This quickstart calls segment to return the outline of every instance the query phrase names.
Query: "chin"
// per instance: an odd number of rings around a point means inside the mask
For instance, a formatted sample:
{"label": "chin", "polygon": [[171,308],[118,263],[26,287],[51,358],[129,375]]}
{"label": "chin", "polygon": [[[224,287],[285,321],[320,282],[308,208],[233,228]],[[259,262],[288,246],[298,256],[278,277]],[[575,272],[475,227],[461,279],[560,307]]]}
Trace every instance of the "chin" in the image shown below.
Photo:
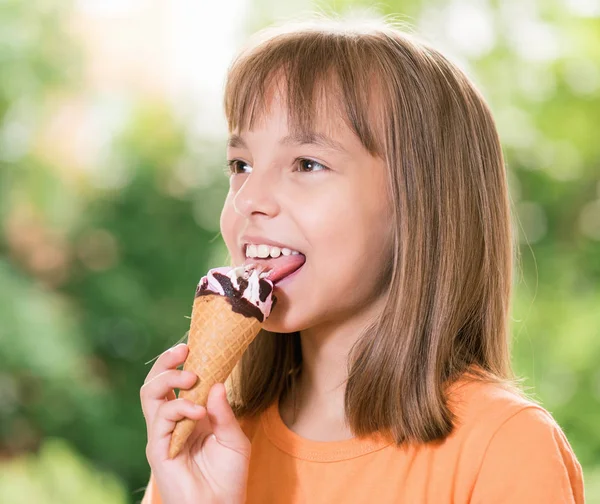
{"label": "chin", "polygon": [[273,312],[270,317],[263,323],[262,328],[267,331],[274,333],[292,333],[300,330],[299,324],[294,324],[279,317]]}
{"label": "chin", "polygon": [[265,321],[262,326],[264,330],[275,333],[291,333],[299,331],[305,328],[305,327],[298,318],[294,316],[289,307],[283,305],[285,304],[278,299],[278,304],[272,311],[269,317]]}

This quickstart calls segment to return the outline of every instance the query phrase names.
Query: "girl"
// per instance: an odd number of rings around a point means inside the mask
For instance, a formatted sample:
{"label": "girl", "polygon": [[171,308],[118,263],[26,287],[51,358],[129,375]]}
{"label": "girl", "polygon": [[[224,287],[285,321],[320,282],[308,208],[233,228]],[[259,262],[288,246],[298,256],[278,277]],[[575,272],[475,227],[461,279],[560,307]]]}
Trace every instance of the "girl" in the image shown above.
{"label": "girl", "polygon": [[[340,21],[319,21],[263,31],[239,56],[230,69],[225,91],[225,108],[231,135],[227,148],[231,186],[221,214],[221,230],[234,266],[270,255],[273,263],[295,250],[305,257],[304,265],[275,284],[277,305],[226,384],[212,387],[206,409],[175,398],[173,388],[190,388],[197,377],[177,369],[188,353],[184,344],[164,352],[153,366],[140,393],[148,431],[147,457],[152,471],[143,504],[241,503],[486,503],[584,503],[582,470],[565,436],[550,414],[523,393],[510,368],[508,325],[513,250],[505,168],[499,140],[489,108],[467,77],[440,53],[389,25],[351,27]],[[166,450],[176,421],[186,417],[198,420],[196,431],[181,454],[169,461]]]}

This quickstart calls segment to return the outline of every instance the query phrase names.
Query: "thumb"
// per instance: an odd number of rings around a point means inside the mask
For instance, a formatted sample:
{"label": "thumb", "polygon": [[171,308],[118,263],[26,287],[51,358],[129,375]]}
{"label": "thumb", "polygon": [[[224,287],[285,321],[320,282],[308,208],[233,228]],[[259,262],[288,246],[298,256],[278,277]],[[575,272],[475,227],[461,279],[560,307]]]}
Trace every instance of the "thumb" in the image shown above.
{"label": "thumb", "polygon": [[211,424],[213,433],[220,443],[232,447],[236,447],[249,442],[239,424],[227,399],[225,386],[221,383],[217,383],[211,388],[207,402],[207,411]]}

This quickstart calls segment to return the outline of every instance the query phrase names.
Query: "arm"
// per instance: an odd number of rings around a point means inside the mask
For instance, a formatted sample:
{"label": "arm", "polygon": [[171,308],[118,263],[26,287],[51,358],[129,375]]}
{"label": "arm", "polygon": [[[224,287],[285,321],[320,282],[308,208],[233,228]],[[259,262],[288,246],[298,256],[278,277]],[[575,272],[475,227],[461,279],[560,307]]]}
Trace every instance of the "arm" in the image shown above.
{"label": "arm", "polygon": [[527,406],[508,418],[499,428],[490,440],[475,482],[470,502],[476,504],[584,504],[584,494],[582,470],[562,430],[547,411],[537,406]]}

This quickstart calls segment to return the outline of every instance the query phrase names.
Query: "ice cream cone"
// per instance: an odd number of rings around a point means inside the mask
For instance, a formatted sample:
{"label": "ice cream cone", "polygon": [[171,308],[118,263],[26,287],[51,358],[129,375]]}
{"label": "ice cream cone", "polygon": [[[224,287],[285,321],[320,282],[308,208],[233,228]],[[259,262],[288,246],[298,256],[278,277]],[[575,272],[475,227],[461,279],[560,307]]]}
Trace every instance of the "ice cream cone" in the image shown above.
{"label": "ice cream cone", "polygon": [[[196,297],[194,302],[188,339],[189,353],[183,368],[198,375],[198,380],[192,389],[180,391],[179,396],[202,406],[206,406],[209,391],[215,383],[223,383],[227,378],[242,355],[261,329],[262,324],[258,319],[234,312],[227,297],[215,294]],[[196,421],[185,419],[177,423],[170,442],[169,457],[174,458],[180,451],[195,427]]]}

